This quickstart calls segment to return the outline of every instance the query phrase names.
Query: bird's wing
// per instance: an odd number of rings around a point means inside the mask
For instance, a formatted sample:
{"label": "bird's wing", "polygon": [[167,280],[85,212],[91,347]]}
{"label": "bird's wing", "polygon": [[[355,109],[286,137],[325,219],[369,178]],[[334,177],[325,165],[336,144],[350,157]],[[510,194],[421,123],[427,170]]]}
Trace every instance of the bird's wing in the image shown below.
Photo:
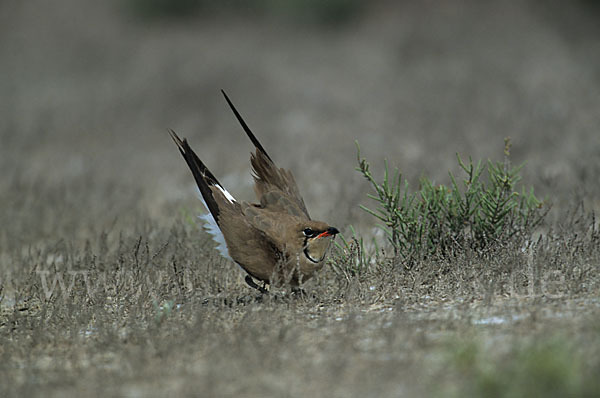
{"label": "bird's wing", "polygon": [[213,239],[217,244],[217,248],[223,256],[230,259],[232,258],[224,235],[221,230],[222,218],[222,211],[228,209],[237,207],[241,217],[239,206],[231,194],[225,190],[216,178],[198,157],[189,145],[186,139],[181,140],[175,132],[170,130],[171,139],[172,138],[189,167],[194,177],[201,195],[200,198],[205,206],[210,212],[199,217],[206,222],[205,229],[212,235]]}
{"label": "bird's wing", "polygon": [[293,175],[290,171],[276,166],[256,137],[254,135],[224,91],[221,90],[228,104],[247,135],[256,148],[255,153],[251,154],[251,162],[255,184],[255,191],[260,201],[262,207],[275,212],[284,212],[296,216],[300,216],[310,219],[308,212]]}
{"label": "bird's wing", "polygon": [[[230,203],[236,202],[233,196],[226,191],[216,178],[198,157],[189,145],[186,139],[181,140],[177,134],[172,129],[169,132],[172,138],[189,167],[191,171],[199,189],[205,205],[212,215],[216,223],[219,224],[220,216],[220,207],[217,198],[223,198]],[[214,195],[217,191],[221,195]]]}
{"label": "bird's wing", "polygon": [[242,207],[249,204],[241,204],[232,197],[223,187],[198,157],[188,144],[186,139],[181,140],[174,131],[169,131],[189,167],[195,179],[205,206],[211,213],[201,217],[208,222],[207,229],[217,243],[219,250],[223,256],[231,259],[240,265],[244,270],[257,279],[268,281],[271,277],[274,267],[282,256],[279,246],[271,240],[267,233],[254,226],[245,216],[242,211]]}
{"label": "bird's wing", "polygon": [[240,207],[249,206],[246,203],[238,204],[233,208],[228,208],[223,210],[223,215],[220,227],[226,239],[230,254],[234,260],[247,272],[253,277],[263,281],[269,281],[277,264],[283,257],[281,245],[273,240],[269,235],[269,231],[264,231],[256,227],[242,212]]}
{"label": "bird's wing", "polygon": [[261,232],[264,237],[269,243],[269,245],[275,248],[280,252],[286,255],[292,254],[292,252],[299,251],[301,247],[297,241],[298,226],[302,224],[306,217],[297,217],[289,214],[277,212],[251,204],[243,202],[240,206],[245,219],[252,227]]}

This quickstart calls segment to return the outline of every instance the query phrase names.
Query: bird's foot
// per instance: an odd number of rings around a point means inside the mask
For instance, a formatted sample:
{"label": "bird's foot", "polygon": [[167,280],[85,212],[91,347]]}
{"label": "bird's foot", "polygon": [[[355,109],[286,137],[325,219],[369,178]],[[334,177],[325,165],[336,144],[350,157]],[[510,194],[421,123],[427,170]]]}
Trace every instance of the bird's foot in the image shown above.
{"label": "bird's foot", "polygon": [[250,275],[247,275],[245,278],[245,282],[251,287],[257,290],[263,294],[269,294],[269,291],[265,288],[266,284],[266,282],[262,287],[256,284]]}

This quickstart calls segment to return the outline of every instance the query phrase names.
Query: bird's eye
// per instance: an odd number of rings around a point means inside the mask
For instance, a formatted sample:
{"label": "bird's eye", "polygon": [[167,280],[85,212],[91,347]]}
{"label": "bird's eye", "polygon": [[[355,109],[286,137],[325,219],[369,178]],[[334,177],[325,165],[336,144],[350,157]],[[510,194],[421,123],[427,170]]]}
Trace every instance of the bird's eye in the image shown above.
{"label": "bird's eye", "polygon": [[310,228],[305,228],[303,231],[304,235],[308,237],[310,237],[314,235],[314,231]]}

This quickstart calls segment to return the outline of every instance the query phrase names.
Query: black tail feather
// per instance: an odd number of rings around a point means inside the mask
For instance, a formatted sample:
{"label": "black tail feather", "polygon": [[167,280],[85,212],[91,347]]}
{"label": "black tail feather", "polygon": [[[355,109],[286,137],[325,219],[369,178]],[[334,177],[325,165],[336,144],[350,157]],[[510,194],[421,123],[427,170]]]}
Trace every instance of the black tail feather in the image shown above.
{"label": "black tail feather", "polygon": [[256,148],[260,150],[271,162],[273,162],[262,146],[258,140],[254,135],[237,110],[223,89],[221,91],[225,98],[228,104],[232,110],[238,121]]}
{"label": "black tail feather", "polygon": [[193,175],[202,196],[209,210],[218,224],[219,224],[219,209],[210,187],[215,185],[222,186],[210,171],[198,157],[188,144],[187,139],[181,140],[177,134],[173,130],[169,130],[171,137],[176,144],[179,150],[189,167]]}

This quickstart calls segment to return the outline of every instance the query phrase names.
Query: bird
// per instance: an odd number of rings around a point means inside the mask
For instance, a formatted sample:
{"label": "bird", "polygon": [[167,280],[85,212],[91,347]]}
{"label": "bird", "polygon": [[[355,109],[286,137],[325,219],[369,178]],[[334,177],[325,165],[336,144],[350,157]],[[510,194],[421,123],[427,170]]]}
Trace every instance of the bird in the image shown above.
{"label": "bird", "polygon": [[[331,243],[339,231],[325,222],[311,219],[292,172],[283,168],[278,168],[246,123],[224,90],[220,90],[228,105],[255,148],[250,157],[254,187],[258,203],[237,200],[222,185],[191,148],[186,138],[182,139],[172,130],[168,131],[190,169],[200,192],[200,197],[208,213],[200,217],[205,220],[205,228],[212,236],[221,255],[236,262],[245,273],[245,283],[263,293],[268,293],[266,286],[282,285],[286,284],[296,289],[322,269]],[[254,281],[263,282],[261,286]]]}

